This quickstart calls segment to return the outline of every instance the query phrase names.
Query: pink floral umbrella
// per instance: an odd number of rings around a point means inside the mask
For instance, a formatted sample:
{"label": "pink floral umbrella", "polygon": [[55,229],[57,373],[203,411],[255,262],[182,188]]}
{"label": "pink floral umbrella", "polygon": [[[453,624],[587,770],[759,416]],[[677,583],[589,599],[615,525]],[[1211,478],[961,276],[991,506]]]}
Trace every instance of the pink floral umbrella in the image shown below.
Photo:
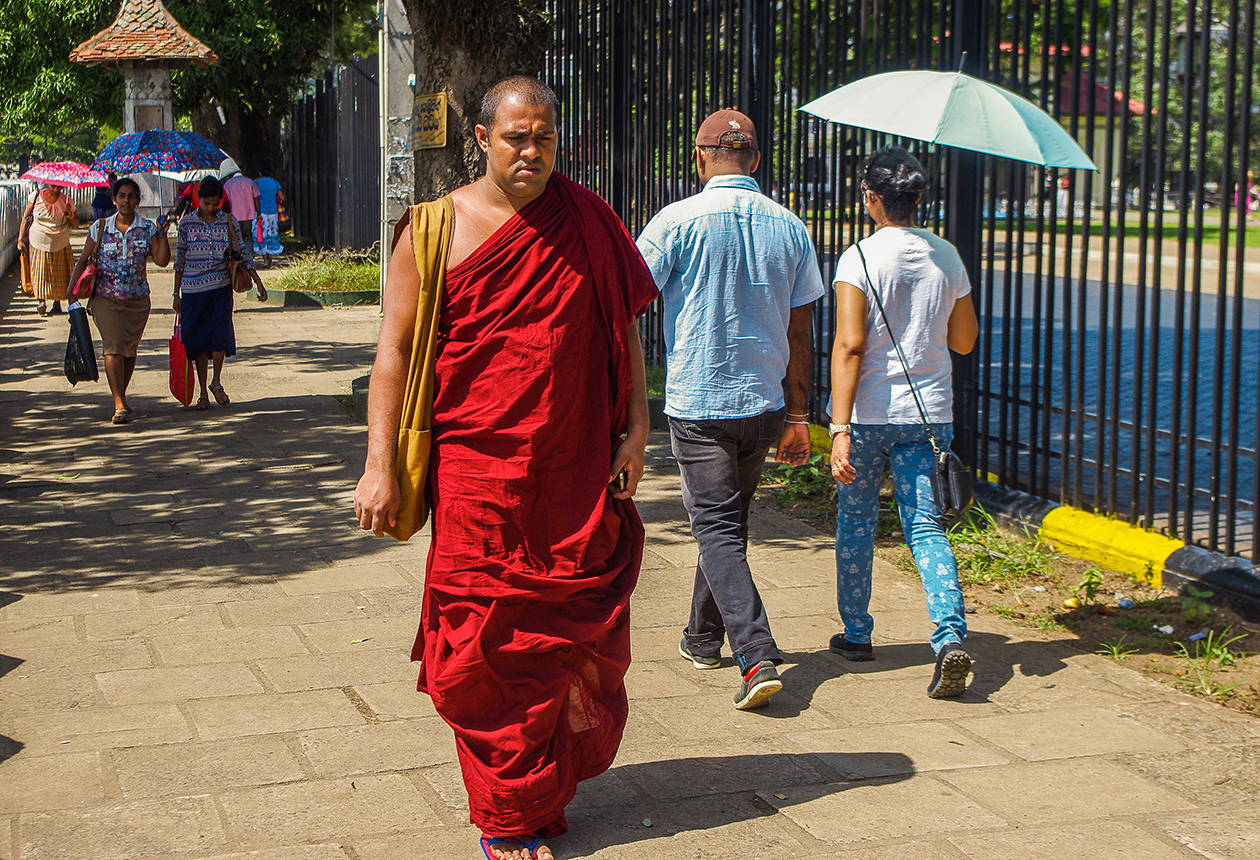
{"label": "pink floral umbrella", "polygon": [[63,162],[45,162],[35,165],[23,174],[20,178],[45,184],[71,188],[102,187],[108,186],[108,179],[104,172],[91,169],[88,165],[69,161]]}

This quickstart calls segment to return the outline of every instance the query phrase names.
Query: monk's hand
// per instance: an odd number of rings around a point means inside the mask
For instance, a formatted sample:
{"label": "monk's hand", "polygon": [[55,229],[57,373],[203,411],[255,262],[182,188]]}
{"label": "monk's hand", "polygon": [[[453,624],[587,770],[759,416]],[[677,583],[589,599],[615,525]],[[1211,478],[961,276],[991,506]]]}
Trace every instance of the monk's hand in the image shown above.
{"label": "monk's hand", "polygon": [[356,488],[354,502],[355,514],[363,530],[370,530],[378,537],[384,536],[384,528],[396,526],[398,512],[401,506],[401,497],[397,477],[391,473],[382,474],[369,471],[365,471]]}
{"label": "monk's hand", "polygon": [[803,465],[808,461],[811,451],[811,447],[808,424],[786,423],[777,447],[776,461],[796,466]]}
{"label": "monk's hand", "polygon": [[[613,489],[613,497],[619,499],[629,499],[633,496],[644,471],[646,435],[631,432],[618,447],[612,461],[609,482]],[[618,489],[618,476],[624,468],[626,472],[625,489]]]}
{"label": "monk's hand", "polygon": [[830,465],[832,475],[838,482],[846,484],[851,483],[856,476],[856,471],[850,462],[851,444],[851,436],[846,433],[840,433],[833,437]]}

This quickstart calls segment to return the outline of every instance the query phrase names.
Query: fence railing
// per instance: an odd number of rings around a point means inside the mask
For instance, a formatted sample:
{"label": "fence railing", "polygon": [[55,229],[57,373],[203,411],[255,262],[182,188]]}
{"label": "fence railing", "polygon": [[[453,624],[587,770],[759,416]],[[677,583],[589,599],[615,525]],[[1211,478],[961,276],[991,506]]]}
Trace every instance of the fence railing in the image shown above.
{"label": "fence railing", "polygon": [[[840,251],[871,231],[855,185],[861,157],[881,144],[900,142],[920,158],[934,178],[920,211],[921,221],[956,243],[970,266],[983,331],[975,354],[956,360],[956,448],[982,473],[1004,486],[1108,514],[1223,552],[1260,558],[1253,513],[1260,490],[1257,414],[1260,410],[1260,265],[1246,258],[1259,237],[1248,224],[1255,153],[1256,0],[1123,0],[1049,3],[1015,0],[549,0],[557,35],[543,75],[561,97],[564,145],[559,169],[603,194],[635,234],[661,206],[699,190],[689,156],[696,126],[714,108],[737,106],[756,121],[765,153],[757,177],[764,191],[797,212],[809,225],[827,278]],[[1056,117],[1094,158],[1100,172],[1050,170],[821,122],[796,110],[807,101],[867,74],[906,68],[962,68],[1029,98]],[[836,304],[829,294],[815,310],[816,362],[811,410],[817,419],[827,412],[828,374]],[[648,316],[649,358],[659,358],[661,322],[656,312]]]}
{"label": "fence railing", "polygon": [[368,249],[380,239],[379,110],[376,57],[360,58],[329,71],[295,102],[286,123],[283,137],[287,162],[286,204],[289,208],[295,233],[313,239],[318,246],[346,249]]}

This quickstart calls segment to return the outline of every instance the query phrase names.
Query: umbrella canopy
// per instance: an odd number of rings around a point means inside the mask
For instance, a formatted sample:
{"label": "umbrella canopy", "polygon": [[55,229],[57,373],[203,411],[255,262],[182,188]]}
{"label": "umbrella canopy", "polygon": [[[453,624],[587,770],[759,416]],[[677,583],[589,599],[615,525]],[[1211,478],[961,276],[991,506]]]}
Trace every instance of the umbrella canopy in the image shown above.
{"label": "umbrella canopy", "polygon": [[183,183],[198,181],[207,176],[214,176],[220,179],[225,179],[235,172],[241,172],[235,160],[228,155],[216,168],[179,171],[158,170],[153,172],[157,175]]}
{"label": "umbrella canopy", "polygon": [[91,168],[98,170],[109,170],[128,174],[161,171],[179,171],[216,168],[227,156],[216,146],[201,136],[191,132],[163,130],[150,130],[121,135],[110,142],[98,156]]}
{"label": "umbrella canopy", "polygon": [[1094,163],[1064,129],[1053,118],[1031,102],[1007,90],[959,72],[903,71],[875,75],[847,84],[799,109],[833,122],[1052,167],[1097,170]]}
{"label": "umbrella canopy", "polygon": [[65,162],[45,162],[37,164],[24,173],[20,178],[45,184],[71,188],[100,187],[108,186],[108,178],[103,171],[94,170],[87,165],[66,160]]}

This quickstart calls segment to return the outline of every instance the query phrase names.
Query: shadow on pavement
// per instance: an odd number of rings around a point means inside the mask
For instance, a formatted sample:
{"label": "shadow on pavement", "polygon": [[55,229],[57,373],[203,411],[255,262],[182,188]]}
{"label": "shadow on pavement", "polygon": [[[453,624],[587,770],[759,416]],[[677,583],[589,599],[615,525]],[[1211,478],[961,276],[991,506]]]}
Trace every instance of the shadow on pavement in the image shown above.
{"label": "shadow on pavement", "polygon": [[[681,758],[614,766],[608,775],[637,787],[653,800],[628,812],[624,806],[594,806],[602,789],[598,780],[579,792],[567,815],[570,833],[550,843],[565,856],[594,853],[603,848],[665,838],[681,833],[705,831],[772,816],[780,809],[821,799],[860,785],[888,785],[908,779],[915,771],[913,760],[901,752],[874,751],[859,753],[789,754],[784,753]],[[872,779],[846,780],[841,773],[883,773]],[[774,792],[772,801],[755,796],[757,792]]]}

